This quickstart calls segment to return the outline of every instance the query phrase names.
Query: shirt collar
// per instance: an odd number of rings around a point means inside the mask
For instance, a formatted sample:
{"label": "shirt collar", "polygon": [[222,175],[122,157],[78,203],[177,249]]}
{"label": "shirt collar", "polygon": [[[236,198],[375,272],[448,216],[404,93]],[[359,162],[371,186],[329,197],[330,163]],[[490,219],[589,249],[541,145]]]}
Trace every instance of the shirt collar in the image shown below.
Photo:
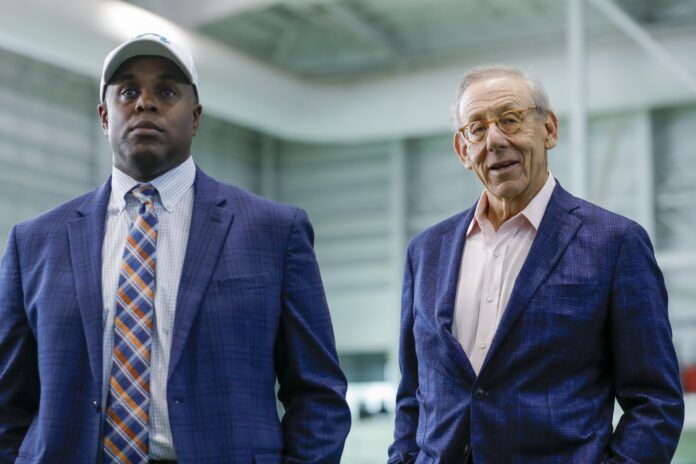
{"label": "shirt collar", "polygon": [[[537,231],[551,197],[556,184],[556,182],[550,170],[545,184],[542,188],[522,211],[508,221],[524,216],[534,228]],[[467,237],[478,228],[487,232],[494,233],[492,226],[488,220],[486,213],[488,206],[487,190],[484,190],[477,204],[474,216],[467,230]]]}
{"label": "shirt collar", "polygon": [[[186,161],[149,182],[152,185],[156,188],[162,205],[167,211],[171,211],[194,183],[196,168],[191,156]],[[112,192],[112,200],[118,211],[122,211],[126,204],[125,197],[134,187],[141,183],[114,166],[112,169],[112,178],[111,182]]]}

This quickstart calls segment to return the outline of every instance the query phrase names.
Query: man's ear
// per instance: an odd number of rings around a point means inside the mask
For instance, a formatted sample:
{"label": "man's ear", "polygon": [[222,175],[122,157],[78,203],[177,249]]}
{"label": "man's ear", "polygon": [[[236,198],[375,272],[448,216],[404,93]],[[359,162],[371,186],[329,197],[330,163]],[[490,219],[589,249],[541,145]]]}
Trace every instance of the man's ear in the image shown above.
{"label": "man's ear", "polygon": [[456,131],[454,135],[454,142],[453,140],[454,149],[458,156],[460,160],[466,169],[471,169],[471,164],[468,153],[467,149],[468,149],[466,141],[463,135],[460,131]]}
{"label": "man's ear", "polygon": [[202,114],[203,109],[202,105],[201,105],[197,103],[194,105],[193,112],[193,135],[195,136],[199,127],[200,123],[200,118]]}
{"label": "man's ear", "polygon": [[105,103],[100,103],[98,106],[98,113],[102,128],[103,133],[107,138],[108,136],[108,114]]}
{"label": "man's ear", "polygon": [[545,145],[545,149],[550,149],[554,148],[557,144],[558,138],[558,120],[556,115],[552,110],[548,110],[547,116],[544,122],[545,130],[546,128]]}

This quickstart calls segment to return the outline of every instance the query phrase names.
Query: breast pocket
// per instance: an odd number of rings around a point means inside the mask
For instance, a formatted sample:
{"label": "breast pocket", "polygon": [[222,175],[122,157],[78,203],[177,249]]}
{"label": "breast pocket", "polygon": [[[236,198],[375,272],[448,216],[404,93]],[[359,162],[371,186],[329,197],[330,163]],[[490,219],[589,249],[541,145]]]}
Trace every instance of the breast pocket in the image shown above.
{"label": "breast pocket", "polygon": [[200,338],[207,340],[216,347],[213,360],[224,365],[232,361],[247,363],[251,366],[268,366],[272,364],[274,343],[279,324],[281,310],[279,285],[271,273],[232,276],[211,281],[197,319],[197,326]]}
{"label": "breast pocket", "polygon": [[265,319],[273,313],[272,308],[279,306],[280,290],[279,285],[275,282],[271,273],[252,274],[228,276],[213,280],[208,288],[205,306],[216,313],[223,319],[228,318],[240,319],[252,322]]}
{"label": "breast pocket", "polygon": [[211,282],[215,290],[228,291],[252,290],[266,287],[271,284],[271,273],[260,273],[244,275],[228,275],[224,274]]}
{"label": "breast pocket", "polygon": [[554,358],[563,359],[567,369],[574,369],[595,358],[601,351],[606,328],[607,302],[602,289],[593,283],[564,283],[541,285],[516,326],[520,330],[514,331],[519,338],[518,342],[528,347],[530,355],[546,357],[552,354]]}
{"label": "breast pocket", "polygon": [[604,311],[602,305],[603,299],[599,287],[594,283],[571,283],[549,284],[540,286],[535,297],[533,298],[531,308],[533,310],[579,318],[594,319]]}

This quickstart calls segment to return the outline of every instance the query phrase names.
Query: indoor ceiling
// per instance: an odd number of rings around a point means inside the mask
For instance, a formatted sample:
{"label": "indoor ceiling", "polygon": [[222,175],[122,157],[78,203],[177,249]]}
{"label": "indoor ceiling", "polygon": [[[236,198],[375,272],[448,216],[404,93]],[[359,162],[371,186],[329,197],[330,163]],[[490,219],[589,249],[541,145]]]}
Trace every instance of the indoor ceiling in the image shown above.
{"label": "indoor ceiling", "polygon": [[559,115],[567,115],[572,107],[572,77],[583,83],[587,112],[594,113],[628,111],[694,101],[696,93],[696,0],[585,0],[587,15],[567,15],[567,8],[580,0],[198,0],[60,0],[9,0],[0,17],[0,48],[97,79],[105,55],[122,41],[145,32],[160,32],[188,48],[195,55],[201,81],[201,98],[208,114],[284,139],[323,143],[380,140],[442,133],[451,129],[449,111],[462,71],[478,64],[496,62],[518,66],[541,78]]}
{"label": "indoor ceiling", "polygon": [[[264,0],[199,0],[195,3],[188,0],[129,0],[134,4],[170,19],[181,25],[264,62],[305,78],[351,79],[421,69],[439,65],[490,49],[537,46],[550,47],[565,47],[566,2],[558,0]],[[696,25],[696,0],[613,0],[638,23],[654,30]],[[602,14],[588,7],[586,25],[589,36],[619,34],[615,26]]]}

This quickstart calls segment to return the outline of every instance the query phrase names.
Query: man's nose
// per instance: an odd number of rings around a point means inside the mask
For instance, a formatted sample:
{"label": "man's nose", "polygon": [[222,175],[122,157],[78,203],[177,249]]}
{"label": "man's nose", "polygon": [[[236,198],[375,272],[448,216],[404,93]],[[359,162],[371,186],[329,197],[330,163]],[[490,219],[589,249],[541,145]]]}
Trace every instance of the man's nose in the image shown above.
{"label": "man's nose", "polygon": [[151,92],[146,90],[142,90],[136,102],[136,111],[141,112],[157,112],[158,111],[156,100]]}
{"label": "man's nose", "polygon": [[491,122],[488,127],[486,137],[487,151],[497,151],[508,146],[508,141],[496,123]]}

